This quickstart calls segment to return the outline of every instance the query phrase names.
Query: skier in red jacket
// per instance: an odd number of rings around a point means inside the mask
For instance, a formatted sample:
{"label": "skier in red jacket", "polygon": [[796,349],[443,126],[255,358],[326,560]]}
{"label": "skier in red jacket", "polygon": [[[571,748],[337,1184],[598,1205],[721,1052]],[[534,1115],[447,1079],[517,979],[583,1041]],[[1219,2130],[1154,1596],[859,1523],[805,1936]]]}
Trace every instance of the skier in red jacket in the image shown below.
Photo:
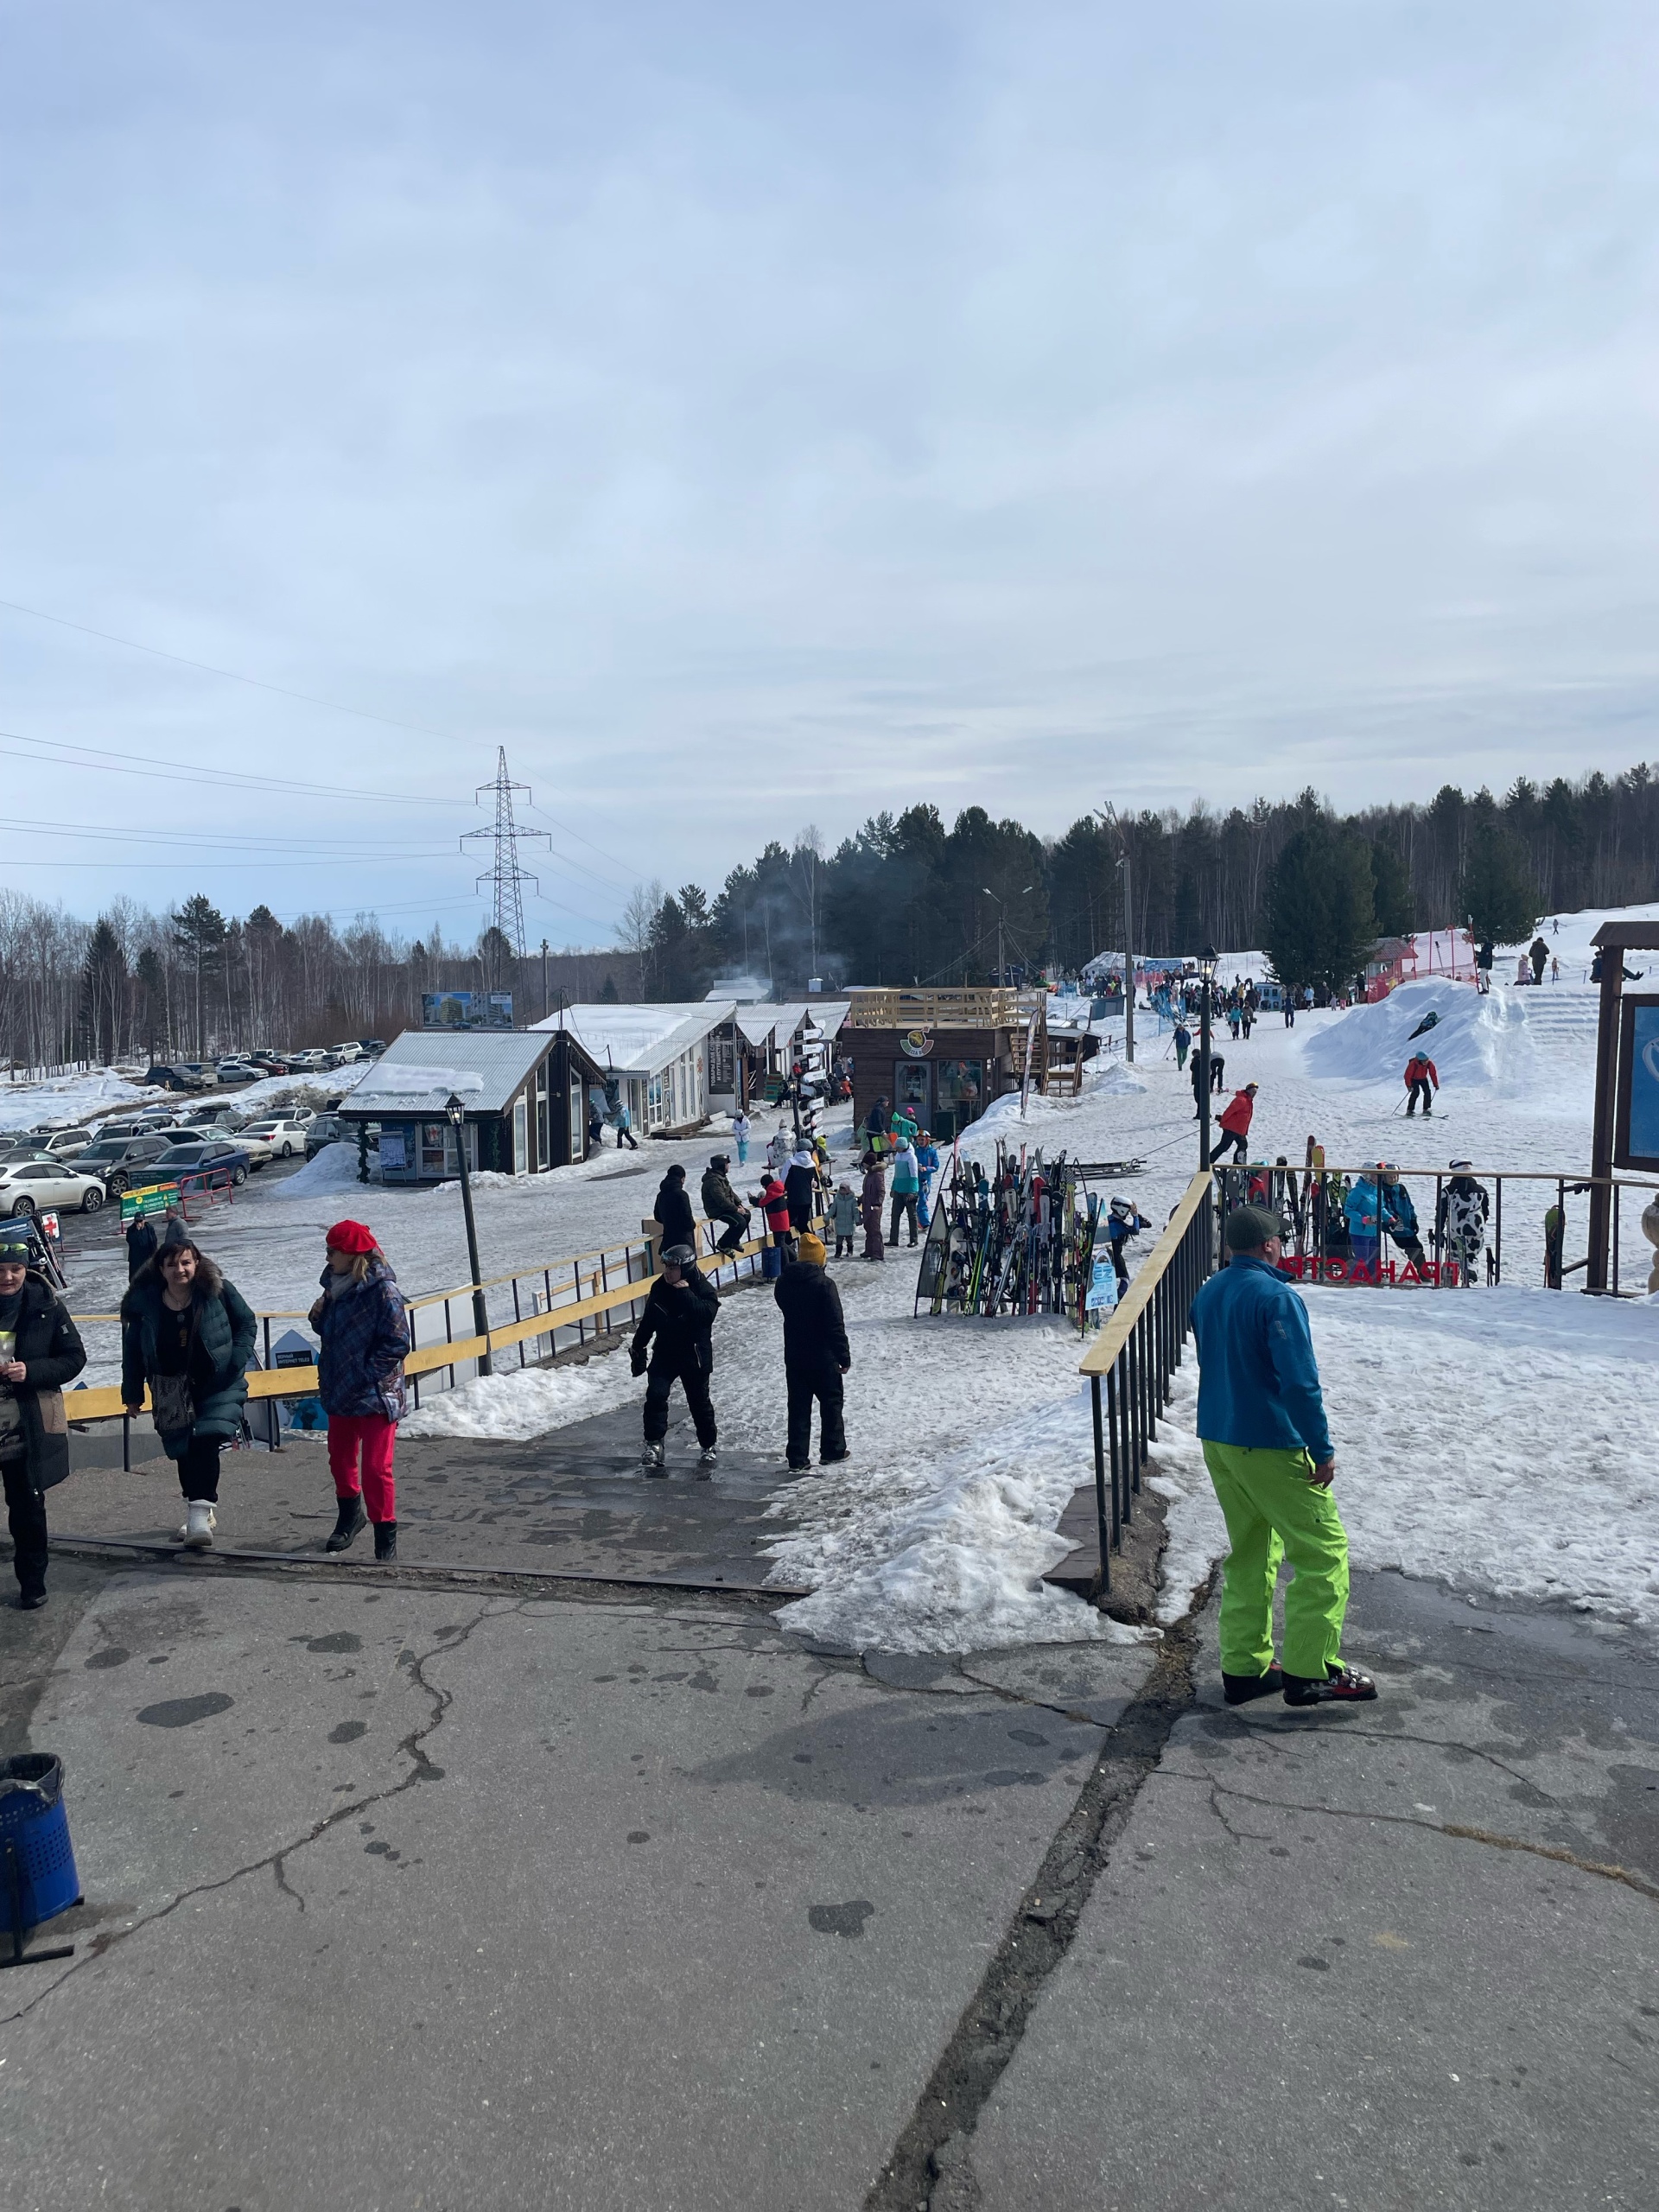
{"label": "skier in red jacket", "polygon": [[1245,1142],[1249,1129],[1257,1086],[1253,1081],[1236,1093],[1219,1117],[1222,1139],[1215,1152],[1213,1164],[1219,1165],[1230,1145],[1235,1147],[1235,1159],[1242,1164],[1245,1155]]}
{"label": "skier in red jacket", "polygon": [[1432,1096],[1439,1088],[1438,1072],[1433,1061],[1420,1051],[1411,1057],[1405,1068],[1404,1080],[1408,1089],[1407,1116],[1410,1119],[1415,1113],[1420,1094],[1425,1117],[1432,1114]]}

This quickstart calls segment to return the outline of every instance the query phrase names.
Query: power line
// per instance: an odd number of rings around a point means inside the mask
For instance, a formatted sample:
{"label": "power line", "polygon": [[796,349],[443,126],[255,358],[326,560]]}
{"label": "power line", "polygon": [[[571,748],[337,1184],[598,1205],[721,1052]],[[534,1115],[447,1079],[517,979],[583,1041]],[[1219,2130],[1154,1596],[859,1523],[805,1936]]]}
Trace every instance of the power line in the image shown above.
{"label": "power line", "polygon": [[[409,804],[431,808],[438,802],[414,795],[338,786],[177,762],[60,741],[50,741],[0,728],[0,738],[10,741],[0,747],[0,755],[40,762],[35,754],[12,752],[10,747],[22,744],[60,754],[85,756],[63,764],[97,769],[99,773],[120,773],[151,779],[217,785],[221,787],[252,789],[301,796],[357,798],[380,804]],[[142,766],[124,766],[130,761],[148,763]]]}
{"label": "power line", "polygon": [[77,632],[239,683],[385,726],[442,738],[451,743],[459,742],[451,733],[385,716],[259,679],[84,625],[9,600],[0,599],[1,607]]}

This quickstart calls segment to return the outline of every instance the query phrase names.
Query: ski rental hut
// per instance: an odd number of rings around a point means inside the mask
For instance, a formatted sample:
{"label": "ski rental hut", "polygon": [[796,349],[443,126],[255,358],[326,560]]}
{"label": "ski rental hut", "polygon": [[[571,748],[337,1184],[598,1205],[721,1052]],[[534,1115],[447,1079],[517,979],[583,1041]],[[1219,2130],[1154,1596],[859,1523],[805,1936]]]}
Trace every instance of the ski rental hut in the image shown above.
{"label": "ski rental hut", "polygon": [[390,1185],[453,1179],[459,1173],[457,1135],[445,1111],[449,1097],[457,1096],[464,1111],[459,1142],[465,1145],[468,1168],[525,1175],[585,1157],[588,1090],[603,1076],[575,1038],[550,1038],[542,1031],[425,1030],[404,1031],[365,1071],[340,1103],[340,1117],[347,1125],[378,1126],[381,1181]]}

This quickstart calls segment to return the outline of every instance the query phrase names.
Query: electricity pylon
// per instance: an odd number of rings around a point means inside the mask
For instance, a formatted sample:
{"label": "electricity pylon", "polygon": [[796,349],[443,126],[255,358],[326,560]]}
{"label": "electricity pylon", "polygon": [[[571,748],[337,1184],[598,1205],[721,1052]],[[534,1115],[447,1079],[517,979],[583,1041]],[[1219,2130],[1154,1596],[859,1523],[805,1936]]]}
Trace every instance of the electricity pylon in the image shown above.
{"label": "electricity pylon", "polygon": [[530,786],[512,782],[509,775],[504,747],[498,751],[498,772],[493,781],[476,787],[475,798],[480,800],[486,791],[495,794],[495,817],[493,830],[480,829],[462,835],[461,848],[471,840],[493,836],[494,860],[493,868],[477,876],[476,884],[493,883],[493,925],[505,939],[516,959],[525,957],[522,886],[527,882],[539,893],[539,879],[518,865],[518,844],[521,840],[537,839],[551,845],[548,832],[519,830],[514,818],[512,793],[521,791],[533,804]]}

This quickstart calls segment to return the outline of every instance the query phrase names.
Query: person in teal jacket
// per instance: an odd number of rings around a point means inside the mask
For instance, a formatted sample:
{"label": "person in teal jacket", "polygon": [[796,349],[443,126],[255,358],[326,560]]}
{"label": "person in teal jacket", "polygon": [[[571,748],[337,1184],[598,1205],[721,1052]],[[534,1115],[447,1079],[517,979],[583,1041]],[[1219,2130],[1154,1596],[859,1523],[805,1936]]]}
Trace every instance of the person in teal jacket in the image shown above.
{"label": "person in teal jacket", "polygon": [[[1224,1233],[1230,1262],[1199,1289],[1191,1311],[1200,1367],[1197,1424],[1205,1459],[1229,1532],[1218,1631],[1224,1694],[1231,1705],[1281,1691],[1286,1704],[1302,1706],[1372,1699],[1375,1682],[1342,1662],[1339,1652],[1349,1587],[1347,1538],[1332,1491],[1337,1467],[1305,1305],[1278,1265],[1282,1252],[1280,1221],[1266,1208],[1245,1205],[1230,1214]],[[1279,1568],[1287,1559],[1294,1571],[1286,1601],[1283,1667],[1273,1650],[1273,1604]]]}
{"label": "person in teal jacket", "polygon": [[918,1218],[924,1227],[927,1226],[931,1218],[930,1198],[933,1179],[940,1168],[939,1154],[929,1131],[923,1130],[919,1141],[914,1147],[919,1178]]}
{"label": "person in teal jacket", "polygon": [[1375,1171],[1355,1180],[1344,1200],[1344,1210],[1350,1236],[1351,1263],[1370,1270],[1377,1260],[1382,1211],[1377,1175]]}

